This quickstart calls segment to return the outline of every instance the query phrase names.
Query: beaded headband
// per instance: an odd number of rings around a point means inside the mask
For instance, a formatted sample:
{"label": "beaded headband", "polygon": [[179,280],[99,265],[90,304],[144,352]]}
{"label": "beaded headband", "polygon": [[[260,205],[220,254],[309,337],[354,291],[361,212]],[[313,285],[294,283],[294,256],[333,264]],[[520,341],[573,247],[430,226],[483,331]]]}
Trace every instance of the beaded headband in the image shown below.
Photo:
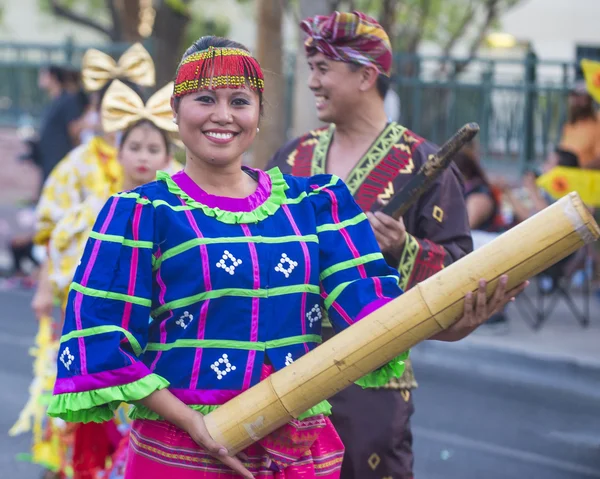
{"label": "beaded headband", "polygon": [[248,51],[235,48],[216,48],[211,46],[206,50],[192,54],[184,59],[177,70],[173,96],[180,97],[204,89],[233,88],[240,88],[247,85],[253,90],[262,92],[264,88],[264,77],[260,66]]}

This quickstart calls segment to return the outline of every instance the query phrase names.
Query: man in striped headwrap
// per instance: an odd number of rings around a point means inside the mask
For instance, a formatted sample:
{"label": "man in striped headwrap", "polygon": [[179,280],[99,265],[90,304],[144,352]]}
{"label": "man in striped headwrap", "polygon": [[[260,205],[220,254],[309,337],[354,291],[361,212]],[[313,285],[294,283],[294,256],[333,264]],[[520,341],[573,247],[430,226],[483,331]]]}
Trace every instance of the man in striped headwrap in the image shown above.
{"label": "man in striped headwrap", "polygon": [[[398,123],[388,121],[384,108],[384,99],[389,88],[393,59],[391,45],[387,34],[375,20],[360,12],[346,13],[336,12],[329,16],[319,16],[305,20],[301,26],[308,36],[304,45],[311,72],[308,83],[315,96],[318,118],[330,126],[314,130],[288,143],[276,153],[271,162],[285,173],[303,176],[325,173],[335,174],[345,180],[356,201],[367,214],[388,264],[399,269],[402,289],[406,290],[473,250],[459,171],[452,165],[398,222],[378,211],[389,198],[404,187],[427,159],[438,148]],[[411,391],[416,385],[409,363],[403,377],[390,379],[383,370],[377,387],[365,390],[353,385],[330,400],[333,406],[332,420],[346,447],[342,473],[342,479],[411,479],[413,475],[412,436],[409,422],[414,410]],[[333,331],[324,324],[323,337],[331,337]]]}

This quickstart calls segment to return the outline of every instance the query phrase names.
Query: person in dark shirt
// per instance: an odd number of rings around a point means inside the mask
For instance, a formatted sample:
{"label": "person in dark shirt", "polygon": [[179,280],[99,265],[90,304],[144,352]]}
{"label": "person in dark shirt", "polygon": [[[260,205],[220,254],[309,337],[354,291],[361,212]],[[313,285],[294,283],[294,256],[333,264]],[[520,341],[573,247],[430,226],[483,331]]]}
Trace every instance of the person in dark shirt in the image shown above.
{"label": "person in dark shirt", "polygon": [[51,100],[42,113],[35,150],[34,160],[41,169],[43,183],[56,164],[70,152],[75,147],[70,130],[82,113],[81,105],[65,87],[66,73],[64,69],[56,66],[49,66],[40,70],[38,81],[38,86],[48,94]]}
{"label": "person in dark shirt", "polygon": [[493,232],[498,232],[499,228],[498,220],[500,210],[499,197],[494,194],[494,190],[485,173],[478,159],[473,152],[463,149],[454,157],[454,162],[463,176],[465,189],[464,195],[470,227],[473,230],[477,230]]}

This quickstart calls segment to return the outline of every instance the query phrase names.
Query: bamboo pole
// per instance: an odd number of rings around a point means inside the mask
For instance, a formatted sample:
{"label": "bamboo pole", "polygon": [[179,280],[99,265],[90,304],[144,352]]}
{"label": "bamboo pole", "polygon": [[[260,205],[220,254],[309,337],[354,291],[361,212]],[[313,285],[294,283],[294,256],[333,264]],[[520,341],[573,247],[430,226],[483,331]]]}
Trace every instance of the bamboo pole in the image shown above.
{"label": "bamboo pole", "polygon": [[600,229],[576,193],[572,193],[531,218],[436,274],[332,338],[301,358],[225,404],[205,417],[207,427],[214,439],[235,454],[298,416],[319,402],[332,396],[368,373],[382,366],[403,352],[450,326],[462,316],[466,292],[477,290],[480,278],[488,280],[488,298],[492,294],[501,275],[509,274],[508,288],[512,288],[542,271],[600,236]]}

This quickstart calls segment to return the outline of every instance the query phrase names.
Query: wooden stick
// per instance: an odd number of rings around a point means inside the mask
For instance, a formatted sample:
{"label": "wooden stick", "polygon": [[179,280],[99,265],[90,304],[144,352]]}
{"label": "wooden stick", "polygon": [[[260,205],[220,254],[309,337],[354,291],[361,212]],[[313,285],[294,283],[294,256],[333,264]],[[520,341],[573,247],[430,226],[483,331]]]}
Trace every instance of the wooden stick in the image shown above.
{"label": "wooden stick", "polygon": [[388,215],[398,219],[404,215],[412,205],[414,205],[421,195],[427,191],[435,181],[451,163],[453,158],[459,150],[475,137],[481,128],[475,123],[470,123],[465,125],[454,134],[435,154],[431,155],[409,182],[395,195],[390,200],[381,211]]}
{"label": "wooden stick", "polygon": [[476,291],[481,277],[488,282],[488,298],[492,294],[501,275],[509,274],[508,289],[513,288],[600,236],[600,229],[576,193],[571,193],[546,209],[431,277],[350,327],[291,364],[204,417],[208,429],[214,439],[235,454],[301,414],[319,402],[332,396],[368,373],[382,366],[403,352],[451,325],[463,315],[465,293]]}

